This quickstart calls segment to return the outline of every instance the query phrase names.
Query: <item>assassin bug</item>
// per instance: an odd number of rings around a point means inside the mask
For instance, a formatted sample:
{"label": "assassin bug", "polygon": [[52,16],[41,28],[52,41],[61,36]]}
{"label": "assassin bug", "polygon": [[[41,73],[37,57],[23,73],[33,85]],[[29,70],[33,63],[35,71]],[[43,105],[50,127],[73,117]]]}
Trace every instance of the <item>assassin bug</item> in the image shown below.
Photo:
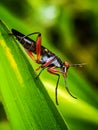
{"label": "assassin bug", "polygon": [[[44,69],[47,69],[48,72],[57,76],[58,77],[56,85],[55,92],[56,104],[58,105],[57,93],[58,85],[60,77],[60,76],[59,72],[60,73],[63,75],[65,83],[65,86],[68,93],[74,98],[77,98],[71,94],[68,88],[68,85],[66,83],[67,72],[69,68],[69,67],[73,66],[77,66],[82,67],[84,64],[85,63],[81,64],[69,64],[67,61],[63,62],[62,61],[57,55],[49,50],[45,47],[41,45],[41,33],[39,32],[34,32],[27,35],[25,35],[21,33],[14,29],[10,30],[12,31],[12,36],[13,34],[16,38],[23,46],[26,50],[29,55],[36,63],[41,64],[36,70],[39,70],[41,67],[41,70],[37,76],[36,78],[39,77],[39,76]],[[28,37],[28,36],[33,35],[36,34],[38,35],[36,41],[33,40]],[[34,57],[33,53],[37,55],[37,58]]]}

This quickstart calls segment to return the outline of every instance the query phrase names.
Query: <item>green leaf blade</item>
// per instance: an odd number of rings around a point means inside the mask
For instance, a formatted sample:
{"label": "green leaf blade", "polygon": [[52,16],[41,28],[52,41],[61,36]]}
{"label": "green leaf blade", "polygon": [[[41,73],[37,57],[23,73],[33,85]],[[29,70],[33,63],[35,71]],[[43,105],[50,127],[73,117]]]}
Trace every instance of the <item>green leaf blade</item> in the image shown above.
{"label": "green leaf blade", "polygon": [[40,81],[35,79],[35,74],[31,65],[28,61],[26,57],[23,53],[18,44],[13,38],[13,37],[9,35],[9,31],[4,24],[0,21],[0,29],[2,36],[1,34],[0,47],[0,61],[1,59],[0,68],[1,77],[0,80],[0,91],[3,99],[3,103],[9,120],[11,125],[12,130],[28,130],[26,129],[33,130],[31,129],[38,130],[45,130],[43,129],[52,130],[50,129],[58,130],[62,129],[66,130],[67,128],[65,122],[57,110],[55,106],[52,102],[46,91],[44,87]]}

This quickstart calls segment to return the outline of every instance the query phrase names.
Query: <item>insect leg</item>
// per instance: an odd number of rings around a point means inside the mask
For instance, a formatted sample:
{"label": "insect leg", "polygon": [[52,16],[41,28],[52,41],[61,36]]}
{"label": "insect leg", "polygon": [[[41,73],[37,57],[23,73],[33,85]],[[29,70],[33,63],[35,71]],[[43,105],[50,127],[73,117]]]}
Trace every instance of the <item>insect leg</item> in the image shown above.
{"label": "insect leg", "polygon": [[42,65],[42,67],[44,67],[48,66],[52,63],[55,58],[55,55],[53,58]]}
{"label": "insect leg", "polygon": [[36,34],[40,35],[42,33],[38,32],[34,32],[23,36],[22,39],[23,39],[29,36]]}
{"label": "insect leg", "polygon": [[73,96],[70,91],[69,92],[68,86],[66,82],[66,77],[64,75],[65,86],[67,91],[73,98],[77,99],[77,97]]}
{"label": "insect leg", "polygon": [[57,67],[54,66],[52,67],[47,69],[49,73],[50,72],[52,74],[57,75],[55,76],[59,76],[58,77],[55,90],[55,97],[56,103],[58,106],[58,102],[57,93],[58,85],[60,77],[61,76],[57,73],[61,71],[54,69]]}
{"label": "insect leg", "polygon": [[[21,37],[21,41],[25,38],[31,35],[38,34],[38,36],[36,42],[36,50],[37,58],[36,62],[38,63],[40,59],[41,47],[41,33],[39,32],[34,32],[27,35],[23,35],[25,36]],[[31,54],[30,55],[31,57]],[[34,59],[34,58],[33,57],[33,59]]]}
{"label": "insect leg", "polygon": [[41,49],[41,33],[39,34],[38,35],[36,42],[36,50],[37,58],[36,62],[38,63],[40,61]]}
{"label": "insect leg", "polygon": [[27,50],[26,51],[28,54],[32,59],[32,60],[36,61],[34,56],[32,52]]}
{"label": "insect leg", "polygon": [[36,79],[39,77],[42,72],[46,67],[42,68],[38,75],[37,74]]}
{"label": "insect leg", "polygon": [[37,68],[36,70],[39,70],[41,67],[42,69],[39,73],[36,78],[38,78],[42,71],[46,68],[51,64],[55,57],[54,58],[45,63]]}
{"label": "insect leg", "polygon": [[[38,67],[36,70],[39,70],[41,67],[42,69],[36,77],[36,79],[40,76],[41,72],[51,64],[55,58],[54,56],[53,59],[50,60]],[[40,61],[40,63],[41,63],[41,62]]]}
{"label": "insect leg", "polygon": [[36,50],[37,58],[36,62],[39,62],[40,58],[41,48],[41,33],[39,32],[34,32],[32,33],[31,33],[22,37],[22,39],[23,39],[31,35],[38,34],[38,36],[36,42]]}

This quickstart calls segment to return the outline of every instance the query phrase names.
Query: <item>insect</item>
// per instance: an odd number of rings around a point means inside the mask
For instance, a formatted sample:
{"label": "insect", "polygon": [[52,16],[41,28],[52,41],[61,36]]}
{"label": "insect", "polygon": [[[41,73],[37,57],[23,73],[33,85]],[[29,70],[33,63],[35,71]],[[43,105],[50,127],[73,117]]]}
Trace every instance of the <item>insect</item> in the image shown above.
{"label": "insect", "polygon": [[[41,45],[41,33],[39,32],[34,32],[27,35],[25,35],[14,29],[10,30],[12,31],[12,36],[13,34],[16,38],[23,46],[26,50],[29,55],[36,63],[40,64],[40,65],[36,70],[42,69],[41,70],[37,76],[36,78],[38,78],[41,73],[44,69],[47,69],[48,72],[57,76],[58,77],[55,89],[55,96],[56,104],[58,105],[57,91],[60,78],[60,73],[64,77],[65,87],[68,93],[74,98],[76,98],[76,97],[72,95],[68,88],[68,84],[67,86],[66,81],[67,74],[69,67],[73,66],[77,66],[81,67],[86,63],[78,64],[70,64],[66,61],[63,62],[57,55],[49,50],[45,47]],[[37,34],[37,38],[36,41],[35,41],[28,37],[31,35],[35,35],[33,34]],[[36,54],[36,59],[33,54],[33,53]]]}

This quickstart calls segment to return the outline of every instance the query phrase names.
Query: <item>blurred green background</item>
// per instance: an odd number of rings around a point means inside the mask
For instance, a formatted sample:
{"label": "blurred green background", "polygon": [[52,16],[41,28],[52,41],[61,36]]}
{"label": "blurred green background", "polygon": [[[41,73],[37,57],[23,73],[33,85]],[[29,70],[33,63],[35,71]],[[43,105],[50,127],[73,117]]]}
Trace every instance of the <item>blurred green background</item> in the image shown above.
{"label": "blurred green background", "polygon": [[[34,1],[28,0],[1,0],[0,3],[0,19],[4,20],[4,22],[8,25],[10,29],[13,28],[22,32],[25,34],[32,33],[30,32],[38,31],[42,33],[43,45],[53,52],[56,50],[56,54],[57,52],[59,56],[63,55],[60,59],[69,61],[71,63],[87,63],[86,67],[80,68],[74,68],[75,70],[72,76],[69,71],[69,80],[76,81],[78,85],[78,79],[75,79],[73,75],[77,73],[80,78],[82,77],[89,85],[90,89],[94,91],[96,96],[97,95],[98,89],[98,68],[97,70],[98,62],[98,1],[96,0],[81,0],[83,1],[77,0],[46,0],[48,1],[42,0],[38,0]],[[3,120],[6,120],[6,115],[3,108],[2,103],[2,98],[0,98],[1,102],[0,103],[0,118],[1,124],[4,128],[3,124]],[[94,99],[97,96],[93,97],[86,97],[92,99],[92,103],[89,100],[88,102],[92,104],[97,109],[98,109],[98,98]],[[8,125],[8,129],[10,129],[9,125],[7,122],[6,125]],[[93,98],[95,102],[96,99],[96,101],[94,105],[93,103]],[[83,100],[83,96],[84,95],[80,96]],[[92,95],[87,94],[90,96]],[[85,101],[87,101],[86,98]]]}

